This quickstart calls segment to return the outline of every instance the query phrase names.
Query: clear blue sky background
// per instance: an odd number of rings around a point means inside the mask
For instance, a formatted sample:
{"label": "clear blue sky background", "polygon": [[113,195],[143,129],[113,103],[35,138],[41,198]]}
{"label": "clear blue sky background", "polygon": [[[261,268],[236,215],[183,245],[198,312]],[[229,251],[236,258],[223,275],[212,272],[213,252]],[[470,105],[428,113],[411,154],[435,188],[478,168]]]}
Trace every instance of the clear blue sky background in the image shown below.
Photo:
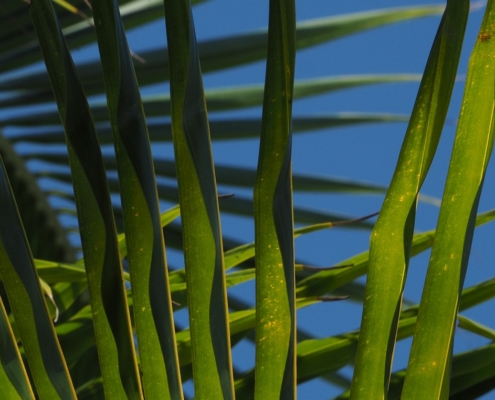
{"label": "clear blue sky background", "polygon": [[[302,51],[297,54],[296,79],[352,74],[391,73],[422,73],[440,18],[431,17],[377,29]],[[392,175],[406,126],[403,122],[322,131],[294,136],[293,172],[342,177],[388,185]],[[346,112],[367,112],[409,114],[412,110],[418,83],[374,86],[294,102],[294,115]],[[238,33],[267,26],[268,18],[268,0],[211,0],[193,8],[198,40]],[[297,239],[296,248],[298,258],[319,266],[333,265],[368,248],[369,232],[344,229],[336,229]],[[343,333],[360,326],[361,307],[349,301],[316,305],[298,312],[298,323],[315,336],[325,336]],[[323,1],[297,1],[297,20],[302,20],[382,8],[411,5],[432,4],[427,1],[347,1],[341,0]],[[463,90],[463,81],[456,85],[449,116],[449,123],[445,128],[435,161],[422,192],[432,196],[441,197]],[[383,199],[377,196],[310,195],[295,195],[296,205],[359,216],[378,211]],[[475,235],[466,287],[493,276],[495,224],[479,228],[480,235]],[[217,163],[257,167],[258,140],[214,143],[214,156]],[[245,67],[204,75],[205,88],[213,88],[263,82],[265,69],[263,61]],[[133,51],[165,45],[164,21],[160,20],[146,28],[131,32],[129,41]],[[419,302],[429,254],[425,254],[414,259],[410,267],[405,297]],[[223,220],[224,234],[246,242],[254,241],[252,220],[225,216]],[[299,399],[331,399],[340,392],[320,379],[299,386]],[[483,12],[478,11],[471,14],[459,74],[465,74],[469,55],[478,31]],[[438,208],[420,203],[417,222],[418,232],[435,228]],[[239,369],[248,369],[254,364],[254,347],[243,341],[234,351],[234,362]],[[485,211],[494,207],[495,173],[492,162],[486,181],[479,211]],[[455,351],[471,349],[487,342],[483,338],[458,330]],[[495,329],[492,302],[464,313]],[[406,367],[410,340],[399,342],[394,368]],[[247,283],[236,289],[234,293],[252,300],[255,284]],[[155,149],[155,157],[172,156],[172,150],[169,145]],[[238,115],[261,116],[261,109],[255,108],[234,113]],[[168,256],[172,265],[181,266],[183,261],[172,251]],[[158,88],[144,89],[143,94],[168,89],[167,84]],[[75,53],[76,58],[87,58],[88,50]],[[345,372],[350,377],[353,369],[346,367]],[[183,314],[179,316],[186,325],[187,316]],[[238,194],[252,195],[239,189]]]}

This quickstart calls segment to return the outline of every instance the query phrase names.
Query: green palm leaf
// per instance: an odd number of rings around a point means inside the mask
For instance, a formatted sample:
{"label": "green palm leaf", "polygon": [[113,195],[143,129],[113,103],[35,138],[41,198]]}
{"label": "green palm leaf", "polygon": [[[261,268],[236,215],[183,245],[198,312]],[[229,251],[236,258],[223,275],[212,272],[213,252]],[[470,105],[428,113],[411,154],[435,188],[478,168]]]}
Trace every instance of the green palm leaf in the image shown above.
{"label": "green palm leaf", "polygon": [[3,163],[0,161],[0,221],[0,275],[5,285],[11,307],[16,318],[17,325],[28,358],[33,379],[40,399],[60,398],[71,399],[76,399],[74,390],[47,307],[41,288],[32,257],[12,193]]}
{"label": "green palm leaf", "polygon": [[100,150],[88,105],[80,82],[56,21],[49,1],[34,3],[31,8],[32,17],[45,58],[56,96],[61,119],[66,131],[70,163],[73,175],[75,196],[79,214],[79,224],[84,255],[87,267],[88,282],[91,298],[94,325],[105,392],[107,397],[127,397],[137,399],[141,399],[141,390],[126,299],[112,207]]}
{"label": "green palm leaf", "polygon": [[[483,34],[491,31],[495,21],[495,3],[489,1],[476,43],[471,56],[463,102],[463,110],[458,126],[437,227],[438,237],[433,247],[421,303],[416,332],[411,351],[408,374],[404,383],[403,399],[415,399],[426,393],[433,398],[445,398],[449,390],[449,375],[453,338],[453,331],[461,292],[466,272],[475,224],[475,219],[486,169],[492,151],[494,138],[493,109],[495,81],[495,66],[491,64],[486,65],[483,60],[495,55],[495,42],[484,40]],[[436,298],[434,307],[430,302],[432,298]]]}
{"label": "green palm leaf", "polygon": [[[187,282],[187,297],[191,335],[195,394],[197,398],[215,398],[230,399],[234,398],[229,329],[227,316],[228,312],[222,241],[214,165],[212,156],[206,107],[193,19],[188,1],[171,1],[165,0],[167,35],[169,47],[171,86],[172,110],[172,130],[176,162],[183,230],[184,230],[183,242]],[[180,30],[172,29],[180,23]]]}
{"label": "green palm leaf", "polygon": [[182,399],[182,391],[175,343],[171,300],[168,283],[167,270],[152,159],[141,100],[117,3],[111,0],[92,2],[105,82],[110,119],[112,127],[119,174],[128,257],[132,282],[133,300],[139,350],[143,375],[143,387],[146,397]]}
{"label": "green palm leaf", "polygon": [[[493,279],[485,276],[482,283],[462,289],[474,226],[493,220],[493,210],[474,217],[493,138],[487,121],[493,89],[490,55],[494,34],[488,18],[478,35],[468,77],[468,85],[437,231],[413,232],[416,204],[419,199],[418,225],[423,224],[424,203],[439,205],[440,200],[419,193],[445,123],[468,3],[449,1],[447,5],[393,8],[295,22],[293,3],[272,0],[269,27],[196,41],[191,6],[202,1],[165,0],[168,50],[163,33],[154,36],[152,47],[129,49],[123,28],[148,27],[153,20],[163,24],[163,0],[77,0],[35,0],[31,3],[5,0],[0,6],[0,155],[5,164],[0,195],[0,292],[5,309],[0,320],[0,397],[19,398],[190,398],[189,386],[181,386],[192,378],[196,398],[235,398],[284,398],[296,398],[296,385],[318,378],[345,391],[339,398],[349,398],[351,383],[342,367],[356,365],[352,397],[398,397],[473,398],[493,390],[493,341],[493,326],[457,313],[493,300]],[[425,74],[375,74],[320,76],[293,82],[295,52],[345,37],[351,51],[352,35],[395,23],[444,13]],[[360,152],[359,144],[371,138],[329,128],[410,121],[390,189],[377,177],[373,181],[290,171],[291,134],[335,133],[331,140],[347,141],[360,154],[373,154],[373,147]],[[319,102],[318,96],[332,94],[332,99],[346,89],[373,91],[383,84],[422,81],[412,117],[387,113],[292,113],[292,99]],[[306,260],[294,256],[295,237],[335,226],[359,229],[343,233],[355,247],[375,224],[365,218],[343,221],[356,200],[370,201],[372,211],[385,193],[387,197],[373,233],[371,250],[351,257],[332,268],[310,267],[333,243],[328,241]],[[328,337],[315,334],[321,328],[294,324],[296,309],[343,298],[365,307],[362,328]],[[204,90],[201,75],[246,66],[254,71],[267,59],[266,83],[246,86],[241,82]],[[421,257],[408,268],[409,259],[435,246],[421,307],[401,298],[407,271],[414,280]],[[253,160],[214,164],[211,147],[239,146],[242,152],[262,137],[257,172]],[[394,371],[390,368],[395,341],[415,336],[409,371]],[[453,354],[451,346],[456,320],[461,328],[484,341],[468,352]],[[393,140],[374,129],[384,163],[389,160]],[[309,206],[323,195],[346,195],[322,209]],[[257,358],[253,366],[241,351],[247,341],[256,346]],[[338,145],[326,152],[330,163],[341,157]],[[228,231],[222,235],[219,210],[225,213]],[[364,164],[352,154],[342,163]],[[317,135],[299,137],[297,144],[308,143]],[[423,376],[418,360],[429,365],[427,377]],[[435,277],[441,273],[450,284],[441,286]],[[256,215],[254,244],[249,222]],[[170,271],[165,258],[165,247],[172,254]],[[257,299],[243,297],[256,286]],[[74,67],[69,51],[78,50],[77,61]],[[89,50],[97,41],[100,58]],[[360,279],[369,271],[367,290]],[[245,194],[256,186],[255,198]],[[339,326],[340,314],[329,323]],[[160,207],[175,206],[160,215]],[[309,225],[293,230],[293,223]],[[161,88],[171,86],[171,96]],[[205,4],[200,13],[216,4]],[[140,33],[129,32],[133,41]],[[330,303],[322,307],[339,309]]]}
{"label": "green palm leaf", "polygon": [[456,75],[469,8],[468,2],[455,1],[448,4],[433,44],[406,135],[392,181],[371,237],[370,258],[362,322],[351,396],[356,399],[385,398],[390,374],[395,343],[396,332],[407,273],[416,213],[417,196],[429,169],[437,147],[445,120]]}
{"label": "green palm leaf", "polygon": [[292,103],[295,92],[294,79],[296,37],[295,26],[295,2],[271,0],[269,8],[268,55],[267,62],[259,159],[254,194],[255,241],[256,245],[256,374],[255,399],[276,398],[292,399],[296,397],[296,380],[295,357],[296,332],[295,309],[295,283],[293,231],[291,136]]}

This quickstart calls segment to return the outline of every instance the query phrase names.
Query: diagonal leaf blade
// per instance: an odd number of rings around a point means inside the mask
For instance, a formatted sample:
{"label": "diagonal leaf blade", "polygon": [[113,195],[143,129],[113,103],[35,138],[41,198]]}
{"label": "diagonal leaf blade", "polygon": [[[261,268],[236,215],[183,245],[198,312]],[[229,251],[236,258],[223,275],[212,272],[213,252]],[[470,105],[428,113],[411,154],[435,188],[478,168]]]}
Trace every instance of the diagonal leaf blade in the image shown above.
{"label": "diagonal leaf blade", "polygon": [[[415,74],[375,74],[373,75],[347,75],[332,77],[324,77],[312,79],[299,80],[295,83],[293,98],[300,99],[321,94],[370,85],[413,82],[421,80],[421,75]],[[250,107],[260,106],[263,102],[264,85],[253,85],[206,90],[206,98],[208,110],[215,111],[235,110]],[[49,124],[54,125],[58,123],[58,112],[54,109],[49,111],[35,112],[30,111],[27,115],[7,115],[0,118],[0,126],[16,125],[33,126],[31,125]],[[171,109],[171,100],[168,94],[145,95],[142,100],[147,117],[170,115]],[[96,101],[91,104],[93,117],[96,122],[108,121],[108,104],[103,101]]]}
{"label": "diagonal leaf blade", "polygon": [[143,381],[144,395],[150,399],[183,399],[182,390],[179,371],[171,300],[169,287],[163,236],[160,221],[159,205],[156,189],[154,168],[141,99],[117,2],[113,0],[100,0],[92,2],[101,60],[103,68],[109,115],[113,134],[118,168],[129,264],[132,282],[133,307],[136,326]]}
{"label": "diagonal leaf blade", "polygon": [[364,308],[351,393],[352,399],[380,399],[386,397],[392,362],[403,291],[407,274],[415,221],[417,198],[434,156],[444,124],[456,76],[469,9],[469,1],[449,1],[432,47],[393,178],[371,236],[370,251]]}
{"label": "diagonal leaf blade", "polygon": [[493,121],[495,96],[495,64],[493,60],[495,56],[495,1],[489,1],[469,63],[461,114],[458,125],[437,226],[437,237],[433,247],[422,297],[416,330],[411,350],[402,398],[406,400],[421,398],[427,396],[433,399],[447,398],[449,390],[448,384],[455,323],[459,304],[459,298],[467,268],[475,224],[475,219],[486,170],[493,147],[495,125]]}
{"label": "diagonal leaf blade", "polygon": [[0,157],[0,273],[6,289],[10,304],[14,314],[33,377],[37,392],[41,400],[57,398],[76,399],[75,393],[59,343],[42,292],[34,263],[20,219],[3,163]]}
{"label": "diagonal leaf blade", "polygon": [[[433,5],[431,6],[407,7],[393,8],[355,13],[300,22],[297,26],[296,47],[300,49],[337,39],[371,29],[412,19],[442,14],[444,5]],[[204,72],[234,67],[266,58],[267,29],[261,29],[230,37],[209,40],[198,43],[198,51],[200,55],[202,68]],[[167,79],[168,68],[170,63],[165,49],[161,48],[139,53],[146,63],[134,63],[141,86]],[[21,93],[10,101],[21,101],[23,105],[31,101],[31,97],[39,102],[51,100],[48,88],[49,84],[44,73],[33,73],[17,78],[0,81],[0,90],[44,88],[44,92],[35,91],[30,94]],[[98,61],[81,64],[81,78],[89,94],[101,93],[101,67]],[[77,30],[84,32],[86,42],[92,35],[92,28],[83,22],[73,26],[67,34],[77,36]],[[0,59],[2,68],[7,68],[10,62],[20,65],[22,60],[15,52],[7,53]],[[159,16],[156,10],[159,0],[142,0],[135,2],[142,4],[155,19]],[[133,18],[132,8],[125,5],[121,8],[124,18]],[[36,47],[31,43],[28,50],[32,59],[37,59]],[[0,100],[0,104],[12,104],[4,100]],[[11,49],[11,42],[6,42],[7,49]],[[132,23],[125,26],[131,27]]]}
{"label": "diagonal leaf blade", "polygon": [[35,1],[30,9],[35,27],[46,62],[48,72],[51,78],[61,118],[66,131],[68,152],[72,173],[82,243],[88,280],[98,352],[106,397],[111,398],[126,397],[136,399],[141,399],[141,388],[134,348],[130,321],[117,241],[115,223],[100,149],[88,104],[60,29],[55,18],[54,12],[48,0]]}
{"label": "diagonal leaf blade", "polygon": [[9,322],[9,319],[4,306],[3,301],[0,296],[0,364],[0,386],[3,396],[13,400],[30,400],[35,398],[34,394],[17,345],[15,337]]}

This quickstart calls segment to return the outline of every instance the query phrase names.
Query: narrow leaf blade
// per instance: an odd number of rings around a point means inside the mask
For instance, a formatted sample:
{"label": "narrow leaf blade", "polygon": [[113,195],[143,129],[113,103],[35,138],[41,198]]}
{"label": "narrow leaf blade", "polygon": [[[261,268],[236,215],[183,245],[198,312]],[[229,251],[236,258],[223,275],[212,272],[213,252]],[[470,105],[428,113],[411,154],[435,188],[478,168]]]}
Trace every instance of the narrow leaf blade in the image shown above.
{"label": "narrow leaf blade", "polygon": [[30,10],[46,63],[59,109],[60,116],[66,132],[68,151],[73,180],[83,252],[86,266],[98,353],[106,396],[110,398],[126,397],[134,399],[141,399],[141,388],[133,342],[130,320],[117,242],[115,223],[101,154],[88,103],[49,0],[40,0],[31,5]]}
{"label": "narrow leaf blade", "polygon": [[254,194],[256,260],[256,340],[255,399],[273,398],[294,399],[296,395],[296,377],[295,354],[296,332],[295,309],[295,275],[294,258],[291,153],[292,101],[294,93],[295,39],[295,2],[271,0],[269,12],[268,54],[267,61],[259,161]]}
{"label": "narrow leaf blade", "polygon": [[113,0],[96,0],[92,2],[99,49],[104,75],[108,109],[113,135],[118,168],[129,264],[131,276],[134,310],[145,397],[151,399],[179,399],[183,397],[175,338],[175,334],[163,235],[161,225],[153,162],[142,103],[137,82],[117,1]]}
{"label": "narrow leaf blade", "polygon": [[469,1],[449,1],[435,38],[427,63],[393,178],[371,236],[370,253],[364,307],[351,394],[354,399],[375,399],[385,398],[390,376],[399,316],[407,273],[414,230],[417,200],[421,186],[425,179],[438,145],[445,120],[456,76],[469,10]]}
{"label": "narrow leaf blade", "polygon": [[183,243],[185,262],[193,363],[192,365],[196,397],[207,399],[234,399],[232,364],[230,350],[230,340],[222,239],[219,215],[215,173],[213,162],[205,98],[192,13],[188,0],[178,1],[165,0],[167,38],[169,46],[171,86],[172,110],[172,131],[179,189],[182,222],[184,234]]}
{"label": "narrow leaf blade", "polygon": [[75,393],[59,343],[43,295],[32,257],[13,196],[3,163],[0,157],[0,222],[0,273],[5,286],[11,307],[13,311],[25,350],[38,394],[42,400],[55,398],[76,399]]}

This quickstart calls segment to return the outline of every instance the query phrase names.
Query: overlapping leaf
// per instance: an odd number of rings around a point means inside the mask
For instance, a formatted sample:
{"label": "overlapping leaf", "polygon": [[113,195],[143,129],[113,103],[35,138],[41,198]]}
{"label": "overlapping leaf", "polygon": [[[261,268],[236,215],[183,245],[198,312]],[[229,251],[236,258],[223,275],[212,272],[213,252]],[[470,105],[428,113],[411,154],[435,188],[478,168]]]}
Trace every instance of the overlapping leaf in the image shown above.
{"label": "overlapping leaf", "polygon": [[99,363],[104,381],[106,397],[118,397],[125,396],[136,399],[141,399],[141,388],[134,347],[119,253],[116,230],[102,157],[88,104],[50,3],[46,0],[41,0],[33,4],[30,10],[52,83],[62,122],[65,128],[79,222],[83,252],[87,267],[86,272],[92,307],[96,341],[98,346]]}
{"label": "overlapping leaf", "polygon": [[447,113],[456,76],[469,9],[469,1],[449,1],[431,50],[393,178],[371,236],[370,255],[362,322],[352,388],[351,390],[353,399],[385,398],[395,345],[396,332],[407,273],[415,221],[417,198],[436,151]]}
{"label": "overlapping leaf", "polygon": [[[27,240],[13,196],[3,163],[0,158],[0,274],[5,287],[21,338],[23,346],[26,352],[37,393],[41,399],[51,399],[55,398],[76,399],[75,393],[44,298]],[[22,370],[19,379],[27,380],[26,374]],[[6,329],[2,340],[10,340],[12,345],[12,339],[5,338]]]}
{"label": "overlapping leaf", "polygon": [[[183,232],[183,244],[187,283],[187,296],[192,348],[192,368],[194,377],[195,393],[196,398],[234,399],[232,364],[230,350],[230,340],[222,239],[215,173],[213,162],[206,104],[193,19],[189,1],[165,1],[167,35],[170,59],[172,128]],[[178,335],[178,344],[180,348],[180,339]]]}
{"label": "overlapping leaf", "polygon": [[477,211],[485,174],[492,151],[494,138],[495,64],[492,60],[495,55],[495,41],[491,39],[495,33],[495,1],[489,1],[476,43],[470,59],[462,108],[458,125],[437,226],[438,236],[433,247],[422,297],[416,330],[409,360],[408,373],[404,382],[403,399],[415,399],[428,396],[434,399],[447,397],[449,392],[449,376],[455,321],[469,258],[475,225],[475,216]]}
{"label": "overlapping leaf", "polygon": [[161,224],[153,163],[141,99],[117,2],[112,0],[100,0],[92,3],[105,84],[109,114],[113,135],[118,168],[129,265],[132,281],[134,312],[141,365],[143,386],[145,397],[152,399],[182,399],[182,392],[175,340],[175,335],[162,228]]}

